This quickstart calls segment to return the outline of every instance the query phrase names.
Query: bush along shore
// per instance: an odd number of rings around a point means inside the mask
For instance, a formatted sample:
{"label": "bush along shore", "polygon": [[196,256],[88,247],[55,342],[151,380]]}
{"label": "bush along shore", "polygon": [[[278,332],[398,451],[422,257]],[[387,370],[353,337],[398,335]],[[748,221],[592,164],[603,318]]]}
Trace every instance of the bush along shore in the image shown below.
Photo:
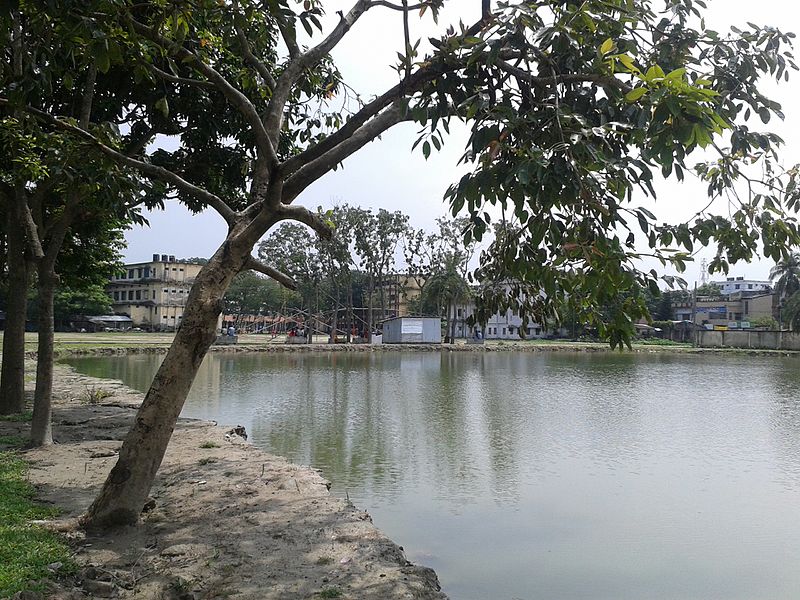
{"label": "bush along shore", "polygon": [[115,530],[112,535],[97,536],[81,530],[77,521],[115,462],[119,447],[143,396],[118,382],[82,376],[62,365],[56,365],[54,433],[56,446],[31,450],[9,450],[3,440],[19,446],[30,427],[24,417],[0,422],[0,511],[2,543],[0,549],[0,597],[32,598],[57,597],[177,598],[300,599],[328,598],[359,599],[445,599],[433,570],[407,562],[402,549],[380,532],[369,516],[346,500],[330,496],[329,485],[317,471],[262,452],[244,440],[242,431],[204,421],[180,419],[139,525]]}

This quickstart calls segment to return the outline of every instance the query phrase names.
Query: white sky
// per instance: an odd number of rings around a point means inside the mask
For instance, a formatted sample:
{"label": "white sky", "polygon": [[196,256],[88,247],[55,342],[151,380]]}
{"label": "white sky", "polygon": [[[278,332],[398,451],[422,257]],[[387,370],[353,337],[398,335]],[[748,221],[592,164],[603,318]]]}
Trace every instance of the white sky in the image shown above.
{"label": "white sky", "polygon": [[[456,166],[467,139],[466,131],[454,131],[442,151],[425,161],[420,150],[410,151],[418,126],[405,124],[395,128],[346,161],[345,168],[327,175],[306,190],[298,202],[312,208],[343,203],[376,209],[400,210],[410,215],[412,226],[431,229],[436,218],[448,212],[442,197],[446,188],[460,177],[464,169]],[[391,67],[396,61],[396,52],[403,46],[400,14],[378,7],[362,18],[334,52],[334,57],[347,82],[366,97],[382,91],[397,82],[397,75]],[[226,228],[223,220],[212,210],[193,216],[176,202],[170,202],[165,210],[147,214],[151,227],[133,229],[126,236],[128,247],[124,257],[128,262],[148,260],[154,252],[179,256],[210,256],[224,239]],[[788,31],[800,30],[800,11],[797,4],[788,0],[711,0],[706,15],[707,25],[721,31],[733,24],[743,24],[748,21],[761,25],[772,25]],[[782,104],[787,119],[781,124],[771,120],[770,127],[787,141],[781,156],[785,165],[800,163],[800,73],[791,72],[790,81],[779,86],[765,82],[763,88],[768,95]],[[656,186],[659,196],[655,205],[648,205],[660,220],[670,222],[687,219],[706,203],[705,186],[688,180],[684,184],[664,182]],[[412,23],[412,33],[422,37],[443,30],[449,22],[473,23],[479,16],[480,0],[451,0],[435,29],[427,17],[424,22]],[[773,261],[767,259],[733,266],[729,276],[745,276],[751,279],[766,279]],[[713,258],[713,249],[699,251],[683,276],[690,284],[699,278],[701,258]],[[333,0],[326,3],[329,16],[337,10],[347,10],[353,0]],[[751,118],[751,126],[760,121]],[[651,265],[660,270],[659,263]]]}

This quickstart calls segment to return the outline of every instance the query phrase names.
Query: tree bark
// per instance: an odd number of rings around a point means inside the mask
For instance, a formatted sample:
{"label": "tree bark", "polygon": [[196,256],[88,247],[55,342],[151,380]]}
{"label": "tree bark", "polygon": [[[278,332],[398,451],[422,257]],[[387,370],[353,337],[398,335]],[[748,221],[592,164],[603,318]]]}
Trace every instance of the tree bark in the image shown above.
{"label": "tree bark", "polygon": [[216,323],[222,308],[222,299],[233,277],[243,268],[252,247],[225,241],[199,274],[190,292],[182,321],[174,340],[147,393],[135,421],[120,450],[119,459],[106,480],[100,493],[81,520],[86,528],[107,528],[119,525],[135,524],[146,501],[157,471],[162,461],[176,422],[200,365],[216,336]]}
{"label": "tree bark", "polygon": [[24,380],[24,339],[27,310],[28,275],[29,267],[25,258],[25,235],[16,211],[9,207],[7,215],[7,248],[8,292],[2,352],[2,371],[0,375],[0,414],[12,414],[24,411],[25,405]]}
{"label": "tree bark", "polygon": [[372,343],[373,319],[373,307],[374,285],[374,280],[372,276],[370,276],[370,282],[368,288],[368,309],[367,326],[368,330],[366,333],[366,339],[367,343]]}
{"label": "tree bark", "polygon": [[36,385],[35,390],[33,416],[31,428],[31,444],[35,447],[51,445],[53,443],[51,426],[52,404],[54,321],[54,297],[55,289],[58,279],[54,271],[46,268],[39,269],[38,280],[38,302],[39,306],[38,327],[37,360]]}

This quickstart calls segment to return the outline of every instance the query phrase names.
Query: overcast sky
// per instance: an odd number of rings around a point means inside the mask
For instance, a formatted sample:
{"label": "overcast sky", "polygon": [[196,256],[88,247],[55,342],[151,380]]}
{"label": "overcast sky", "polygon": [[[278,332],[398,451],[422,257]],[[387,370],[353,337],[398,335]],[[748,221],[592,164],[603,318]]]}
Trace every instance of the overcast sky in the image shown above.
{"label": "overcast sky", "polygon": [[[400,210],[410,215],[412,226],[431,229],[436,218],[448,212],[442,199],[447,186],[458,180],[463,169],[456,165],[468,137],[464,130],[453,131],[441,153],[435,153],[426,162],[419,151],[411,152],[417,126],[406,123],[395,128],[349,159],[343,169],[329,174],[307,189],[298,201],[311,208],[346,203],[375,209]],[[397,74],[390,68],[403,44],[400,14],[377,7],[359,22],[334,52],[334,57],[347,82],[366,97],[397,83]],[[176,202],[170,202],[165,211],[146,213],[151,227],[131,230],[126,236],[128,247],[124,257],[130,262],[148,260],[154,252],[179,256],[210,256],[224,239],[226,229],[223,220],[212,210],[193,216]],[[785,30],[800,30],[799,8],[788,0],[710,0],[707,14],[707,25],[721,31],[732,24],[743,24],[748,21],[761,25],[773,25]],[[781,156],[786,166],[800,162],[800,74],[792,72],[790,82],[777,86],[765,82],[764,90],[783,105],[786,121],[769,125],[787,141]],[[662,182],[657,188],[660,197],[652,208],[660,221],[675,222],[687,219],[707,203],[704,185],[688,181],[683,184]],[[431,28],[431,24],[413,23],[418,35],[432,34],[453,21],[475,22],[479,15],[480,0],[451,0],[438,28]],[[770,259],[735,266],[729,275],[765,280],[773,263]],[[684,276],[690,284],[700,277],[700,260],[713,257],[713,249],[698,252],[695,265],[690,264]],[[353,0],[333,0],[325,3],[330,16],[340,9],[346,10]]]}

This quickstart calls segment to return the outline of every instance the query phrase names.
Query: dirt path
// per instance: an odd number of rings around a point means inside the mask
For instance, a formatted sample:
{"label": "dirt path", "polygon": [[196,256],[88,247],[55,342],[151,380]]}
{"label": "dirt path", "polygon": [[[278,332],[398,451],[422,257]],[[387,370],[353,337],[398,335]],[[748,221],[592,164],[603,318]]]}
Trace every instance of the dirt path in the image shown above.
{"label": "dirt path", "polygon": [[[55,392],[54,447],[24,453],[32,465],[29,477],[39,490],[41,499],[59,506],[64,513],[57,526],[73,539],[78,563],[84,566],[72,589],[62,589],[60,597],[291,599],[333,598],[352,599],[443,599],[434,571],[408,563],[401,549],[373,526],[370,516],[342,500],[329,496],[327,482],[316,472],[265,453],[211,422],[184,420],[179,421],[151,494],[155,505],[145,513],[139,527],[122,529],[107,537],[87,536],[73,526],[77,517],[86,508],[115,461],[116,454],[142,396],[118,383],[79,375],[57,365]],[[113,390],[113,395],[93,405],[87,401],[87,389]],[[26,434],[28,425],[2,422],[0,434]]]}

